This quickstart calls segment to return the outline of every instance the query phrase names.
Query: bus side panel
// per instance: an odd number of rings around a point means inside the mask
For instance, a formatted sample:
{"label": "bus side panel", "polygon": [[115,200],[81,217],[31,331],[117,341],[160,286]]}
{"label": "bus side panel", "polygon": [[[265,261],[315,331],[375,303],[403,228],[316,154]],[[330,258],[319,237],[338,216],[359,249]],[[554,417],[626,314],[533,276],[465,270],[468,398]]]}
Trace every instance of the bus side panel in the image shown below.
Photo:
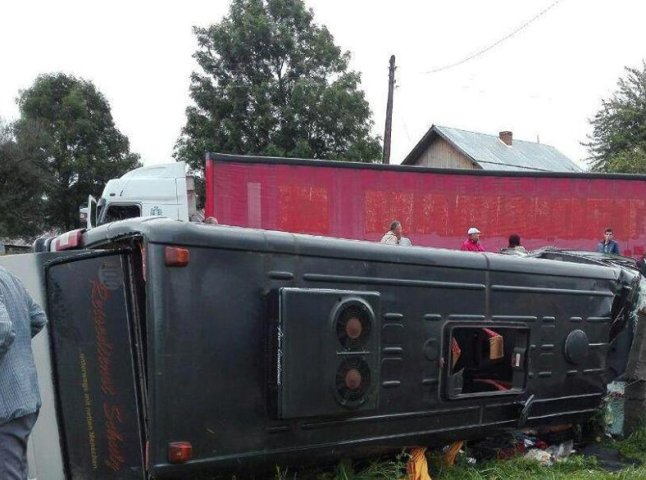
{"label": "bus side panel", "polygon": [[[190,262],[182,267],[166,265],[164,244],[148,244],[148,321],[151,418],[150,457],[152,471],[161,478],[175,475],[186,478],[199,471],[219,472],[329,461],[344,455],[378,454],[381,448],[434,444],[490,434],[493,430],[517,426],[523,401],[533,395],[534,403],[528,410],[528,425],[586,420],[597,408],[605,391],[604,360],[615,280],[599,267],[436,250],[423,251],[316,238],[296,238],[298,253],[291,253],[267,231],[263,252],[244,248],[249,232],[219,227],[212,230],[199,227],[200,234],[213,232],[213,246],[188,246]],[[596,347],[584,361],[568,367],[566,343],[573,330],[584,329]],[[192,443],[193,460],[180,465],[167,463],[169,444],[179,441]],[[504,353],[494,358],[486,352],[486,326],[501,338]],[[465,371],[461,385],[460,372],[452,370],[452,336],[460,345]],[[369,259],[358,250],[383,251],[382,258]],[[339,315],[343,306],[359,307],[352,316]],[[504,389],[488,389],[499,380]],[[357,347],[347,340],[347,336],[357,337]],[[400,250],[400,261],[388,256]],[[356,317],[351,329],[344,320]],[[357,259],[348,255],[356,248]]]}

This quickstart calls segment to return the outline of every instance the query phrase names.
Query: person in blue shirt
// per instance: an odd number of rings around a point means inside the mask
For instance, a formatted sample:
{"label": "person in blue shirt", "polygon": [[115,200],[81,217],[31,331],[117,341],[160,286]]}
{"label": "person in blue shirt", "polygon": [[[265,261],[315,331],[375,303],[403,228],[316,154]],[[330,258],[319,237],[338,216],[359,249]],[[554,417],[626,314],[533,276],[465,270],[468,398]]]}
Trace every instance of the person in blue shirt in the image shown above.
{"label": "person in blue shirt", "polygon": [[614,236],[612,228],[606,228],[604,232],[604,239],[598,243],[596,251],[600,253],[620,254],[618,243],[614,240]]}
{"label": "person in blue shirt", "polygon": [[0,266],[0,480],[27,480],[27,441],[38,415],[41,403],[37,382],[37,377],[31,343],[31,339],[47,324],[46,315],[40,306],[34,301],[18,278]]}

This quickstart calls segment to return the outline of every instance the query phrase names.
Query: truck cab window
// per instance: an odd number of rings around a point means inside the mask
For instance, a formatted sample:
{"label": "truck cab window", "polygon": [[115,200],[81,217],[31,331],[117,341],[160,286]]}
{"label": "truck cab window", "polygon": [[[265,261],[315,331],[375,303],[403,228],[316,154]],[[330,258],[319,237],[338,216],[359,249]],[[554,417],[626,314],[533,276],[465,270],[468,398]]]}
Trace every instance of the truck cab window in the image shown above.
{"label": "truck cab window", "polygon": [[107,210],[104,219],[103,223],[107,223],[119,220],[141,216],[141,210],[139,205],[110,205]]}

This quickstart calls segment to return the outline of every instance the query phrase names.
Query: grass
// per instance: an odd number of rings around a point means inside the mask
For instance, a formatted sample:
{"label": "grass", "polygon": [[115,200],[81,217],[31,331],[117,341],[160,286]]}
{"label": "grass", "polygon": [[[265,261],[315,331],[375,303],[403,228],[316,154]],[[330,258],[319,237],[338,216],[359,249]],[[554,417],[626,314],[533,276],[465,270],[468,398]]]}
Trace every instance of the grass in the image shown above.
{"label": "grass", "polygon": [[340,462],[335,469],[326,471],[314,471],[290,473],[289,471],[282,471],[278,470],[273,480],[384,480],[401,479],[405,478],[407,455],[401,454],[392,459],[369,462],[366,466],[364,461],[354,465],[350,461],[346,460]]}
{"label": "grass", "polygon": [[[595,458],[575,454],[549,467],[518,457],[508,460],[492,461],[474,465],[461,464],[460,457],[457,465],[452,467],[439,467],[438,455],[429,455],[432,480],[607,480],[646,480],[646,425],[628,438],[620,441],[610,440],[603,443],[605,447],[617,449],[626,457],[644,462],[642,466],[630,467],[614,473],[606,471],[599,466]],[[311,472],[301,472],[277,471],[275,480],[406,480],[406,454],[401,454],[395,458],[372,462],[367,465],[359,463],[354,465],[348,461],[342,461],[334,470]]]}
{"label": "grass", "polygon": [[642,461],[646,466],[646,424],[644,424],[629,437],[627,439],[613,442],[613,446],[619,450],[622,454],[628,458],[636,459]]}

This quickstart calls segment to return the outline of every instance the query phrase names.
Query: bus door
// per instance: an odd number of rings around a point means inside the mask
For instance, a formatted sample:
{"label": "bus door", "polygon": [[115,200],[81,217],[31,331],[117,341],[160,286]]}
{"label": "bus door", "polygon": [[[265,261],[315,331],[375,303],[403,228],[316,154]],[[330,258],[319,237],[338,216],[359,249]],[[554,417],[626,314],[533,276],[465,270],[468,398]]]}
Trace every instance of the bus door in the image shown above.
{"label": "bus door", "polygon": [[47,298],[53,356],[53,366],[65,468],[69,479],[145,479],[144,453],[145,435],[144,395],[145,390],[140,321],[133,260],[130,251],[88,251],[53,261],[46,266]]}

